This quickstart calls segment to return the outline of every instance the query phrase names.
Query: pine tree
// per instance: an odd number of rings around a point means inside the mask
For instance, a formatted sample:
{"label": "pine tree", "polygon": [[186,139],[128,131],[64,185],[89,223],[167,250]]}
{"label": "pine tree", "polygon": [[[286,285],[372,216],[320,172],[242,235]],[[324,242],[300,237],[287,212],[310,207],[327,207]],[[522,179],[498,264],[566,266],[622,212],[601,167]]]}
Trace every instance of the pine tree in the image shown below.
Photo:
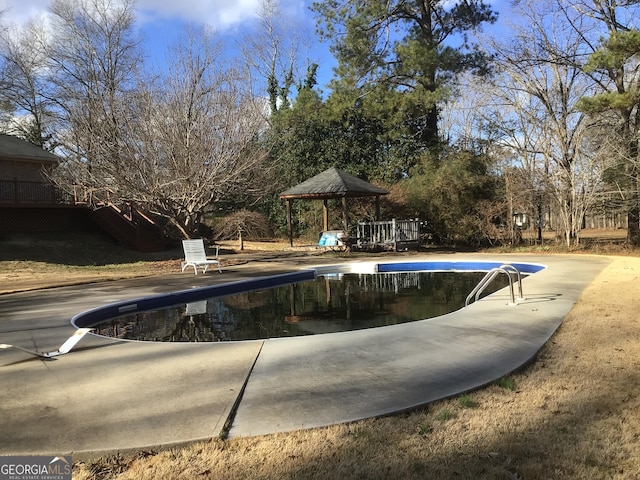
{"label": "pine tree", "polygon": [[611,32],[610,36],[602,43],[601,47],[590,56],[585,68],[589,73],[600,72],[612,81],[612,88],[602,93],[582,99],[579,106],[582,110],[591,114],[599,114],[609,112],[615,113],[619,121],[616,133],[621,137],[624,144],[625,170],[628,186],[628,240],[631,245],[640,246],[640,211],[639,140],[640,118],[637,113],[640,106],[640,78],[638,74],[638,58],[640,54],[640,30],[621,30]]}
{"label": "pine tree", "polygon": [[319,14],[318,30],[322,37],[334,40],[331,49],[337,59],[336,78],[332,83],[333,96],[347,104],[366,105],[387,122],[387,130],[397,132],[394,141],[409,142],[418,149],[427,149],[437,146],[439,142],[438,118],[441,104],[450,96],[457,75],[467,72],[488,73],[488,59],[472,41],[469,33],[480,28],[483,24],[496,22],[497,14],[483,1],[464,0],[453,3],[442,0],[331,0],[313,3],[312,9]]}

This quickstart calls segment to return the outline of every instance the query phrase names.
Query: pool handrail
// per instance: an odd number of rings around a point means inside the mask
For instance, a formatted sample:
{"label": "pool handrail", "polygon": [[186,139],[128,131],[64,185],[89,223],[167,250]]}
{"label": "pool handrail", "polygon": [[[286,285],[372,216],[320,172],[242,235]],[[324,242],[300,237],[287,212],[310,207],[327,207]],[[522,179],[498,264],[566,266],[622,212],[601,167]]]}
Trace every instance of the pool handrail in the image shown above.
{"label": "pool handrail", "polygon": [[493,280],[495,278],[501,273],[503,273],[507,275],[509,281],[510,295],[511,301],[508,305],[517,305],[516,299],[514,293],[513,281],[512,274],[516,274],[519,288],[519,294],[518,301],[524,300],[522,289],[522,278],[521,273],[518,268],[510,264],[504,264],[488,271],[481,281],[474,288],[467,297],[465,301],[465,307],[468,306],[472,298],[476,301],[478,301],[482,293]]}

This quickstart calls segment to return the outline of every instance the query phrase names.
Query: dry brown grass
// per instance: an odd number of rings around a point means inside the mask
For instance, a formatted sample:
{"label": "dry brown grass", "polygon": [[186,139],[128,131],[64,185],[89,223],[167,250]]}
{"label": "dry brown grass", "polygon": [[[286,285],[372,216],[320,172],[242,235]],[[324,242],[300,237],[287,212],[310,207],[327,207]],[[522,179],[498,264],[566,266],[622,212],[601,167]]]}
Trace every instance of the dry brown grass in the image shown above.
{"label": "dry brown grass", "polygon": [[[179,270],[183,254],[181,248],[155,253],[144,253],[127,251],[100,236],[80,233],[72,236],[64,234],[36,235],[6,235],[0,238],[0,294],[14,293],[48,287],[73,285],[94,282],[173,273]],[[257,242],[247,241],[243,252],[239,252],[237,242],[228,241],[220,242],[223,266],[233,265],[239,253],[247,253],[283,251],[289,243],[282,241]]]}
{"label": "dry brown grass", "polygon": [[469,394],[476,408],[466,408],[458,398],[437,402],[422,411],[391,417],[304,431],[224,441],[217,439],[155,454],[103,459],[94,463],[76,464],[73,479],[115,478],[120,479],[326,479],[388,479],[638,479],[640,470],[640,327],[637,313],[640,309],[640,297],[636,296],[640,267],[640,258],[616,257],[611,264],[586,290],[557,333],[543,349],[535,363],[510,377],[516,388],[511,390],[495,385]]}
{"label": "dry brown grass", "polygon": [[[288,241],[283,240],[263,241],[249,241],[245,240],[243,243],[244,248],[244,252],[248,253],[255,252],[264,252],[281,251],[288,247]],[[239,253],[240,251],[240,246],[238,241],[234,240],[222,240],[222,241],[215,242],[220,245],[222,249]]]}

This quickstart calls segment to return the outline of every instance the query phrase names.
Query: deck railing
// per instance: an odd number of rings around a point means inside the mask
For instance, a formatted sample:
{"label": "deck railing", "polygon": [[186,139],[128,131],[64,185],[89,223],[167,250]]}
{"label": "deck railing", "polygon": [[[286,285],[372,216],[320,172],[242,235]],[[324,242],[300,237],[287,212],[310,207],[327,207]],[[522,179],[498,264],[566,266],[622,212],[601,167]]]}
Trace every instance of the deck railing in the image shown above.
{"label": "deck railing", "polygon": [[404,220],[398,220],[394,219],[389,221],[361,222],[357,223],[357,237],[356,246],[360,248],[384,248],[398,250],[412,248],[418,248],[420,244],[420,220],[416,219]]}
{"label": "deck railing", "polygon": [[15,179],[13,180],[0,180],[0,204],[25,205],[31,204],[42,205],[73,204],[73,198],[57,187],[49,183],[32,181],[20,181]]}
{"label": "deck railing", "polygon": [[111,191],[107,188],[91,188],[79,185],[74,185],[72,193],[68,193],[62,189],[50,183],[33,181],[24,181],[15,179],[13,180],[0,180],[0,204],[9,205],[84,205],[94,208],[100,207],[106,205],[111,205],[110,195]]}

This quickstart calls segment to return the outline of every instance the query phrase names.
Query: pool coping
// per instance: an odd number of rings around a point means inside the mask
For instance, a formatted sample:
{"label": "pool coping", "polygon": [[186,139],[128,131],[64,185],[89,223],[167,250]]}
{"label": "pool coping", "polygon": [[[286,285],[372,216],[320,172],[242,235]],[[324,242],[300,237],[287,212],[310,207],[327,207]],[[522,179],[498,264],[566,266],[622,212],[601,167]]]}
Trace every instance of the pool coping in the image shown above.
{"label": "pool coping", "polygon": [[[251,436],[333,424],[410,410],[435,400],[483,386],[529,362],[562,322],[582,291],[611,260],[603,257],[514,255],[424,255],[425,260],[468,258],[483,259],[496,258],[546,264],[548,268],[524,280],[526,301],[515,307],[505,305],[505,295],[496,294],[443,317],[385,328],[384,335],[375,329],[315,336],[209,345],[154,344],[85,338],[73,352],[48,363],[32,358],[20,351],[0,351],[0,375],[7,388],[0,392],[5,436],[0,441],[0,454],[73,454],[77,459],[136,449],[152,449],[228,434],[232,436]],[[0,323],[1,341],[39,348],[41,352],[56,346],[73,331],[68,318],[97,306],[170,291],[176,288],[197,288],[214,282],[235,281],[234,275],[243,277],[298,270],[330,263],[327,259],[315,258],[307,261],[258,263],[195,279],[185,274],[161,278],[62,288],[51,291],[2,296],[0,305],[7,314]]]}

